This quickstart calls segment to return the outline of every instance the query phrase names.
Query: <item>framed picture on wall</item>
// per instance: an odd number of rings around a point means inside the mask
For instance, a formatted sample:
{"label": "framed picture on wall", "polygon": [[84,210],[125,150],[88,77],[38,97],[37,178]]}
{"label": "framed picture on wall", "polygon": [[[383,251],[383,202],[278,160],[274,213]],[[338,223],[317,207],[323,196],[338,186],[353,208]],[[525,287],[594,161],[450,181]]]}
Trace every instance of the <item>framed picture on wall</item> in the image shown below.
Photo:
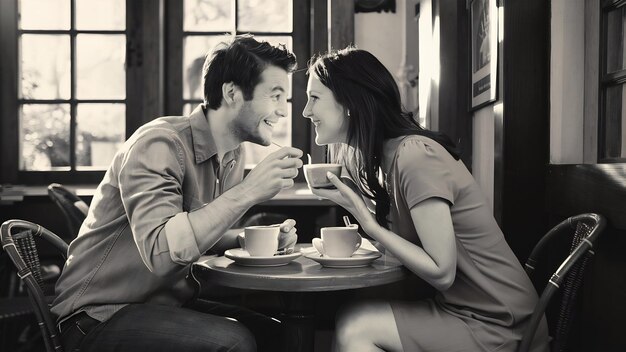
{"label": "framed picture on wall", "polygon": [[495,101],[497,96],[498,30],[498,15],[497,11],[496,0],[467,0],[467,5],[470,12],[470,26],[469,30],[470,40],[470,73],[471,77],[470,98],[470,110],[477,109]]}

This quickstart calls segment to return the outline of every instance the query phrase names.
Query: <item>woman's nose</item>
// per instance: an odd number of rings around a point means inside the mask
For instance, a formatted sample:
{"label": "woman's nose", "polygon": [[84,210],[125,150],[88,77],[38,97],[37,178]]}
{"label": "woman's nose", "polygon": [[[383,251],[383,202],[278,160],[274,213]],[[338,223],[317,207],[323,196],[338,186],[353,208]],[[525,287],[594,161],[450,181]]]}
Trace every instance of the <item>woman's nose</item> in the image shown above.
{"label": "woman's nose", "polygon": [[302,116],[306,118],[310,118],[311,114],[311,111],[309,103],[308,102],[305,106],[305,107],[302,112]]}

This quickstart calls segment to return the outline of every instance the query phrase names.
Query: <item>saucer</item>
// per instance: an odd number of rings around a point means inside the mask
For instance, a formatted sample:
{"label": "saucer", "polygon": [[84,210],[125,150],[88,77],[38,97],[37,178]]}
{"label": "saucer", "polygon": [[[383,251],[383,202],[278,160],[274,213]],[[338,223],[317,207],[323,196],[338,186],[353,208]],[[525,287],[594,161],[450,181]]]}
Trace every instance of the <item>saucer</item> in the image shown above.
{"label": "saucer", "polygon": [[324,267],[337,268],[351,268],[362,267],[370,265],[371,263],[382,255],[380,252],[367,250],[360,248],[350,257],[342,258],[338,258],[323,256],[315,250],[307,250],[304,252],[304,256],[319,263]]}
{"label": "saucer", "polygon": [[266,257],[264,256],[252,256],[245,250],[240,248],[225,250],[224,256],[232,260],[238,265],[247,266],[265,267],[272,266],[280,266],[285,265],[297,258],[301,256],[300,251],[285,255],[278,255]]}

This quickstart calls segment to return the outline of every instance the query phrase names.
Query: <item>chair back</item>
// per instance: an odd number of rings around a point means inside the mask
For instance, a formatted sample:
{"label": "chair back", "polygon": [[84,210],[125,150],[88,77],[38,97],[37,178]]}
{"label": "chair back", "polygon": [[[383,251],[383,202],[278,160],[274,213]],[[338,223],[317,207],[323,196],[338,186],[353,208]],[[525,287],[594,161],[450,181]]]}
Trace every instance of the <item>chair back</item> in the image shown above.
{"label": "chair back", "polygon": [[53,183],[48,186],[48,195],[60,209],[66,219],[66,222],[72,239],[76,237],[82,224],[86,217],[88,208],[88,205],[76,195],[62,185],[57,183]]}
{"label": "chair back", "polygon": [[591,212],[570,217],[557,225],[544,235],[534,248],[525,264],[525,269],[529,276],[533,274],[549,243],[569,232],[572,237],[570,252],[566,258],[552,275],[541,295],[531,317],[517,352],[528,352],[539,324],[551,299],[562,287],[563,291],[560,308],[556,324],[556,329],[552,341],[552,351],[565,351],[569,329],[574,311],[574,305],[577,294],[582,282],[587,262],[593,253],[593,245],[606,226],[606,219],[602,216]]}
{"label": "chair back", "polygon": [[34,238],[40,238],[48,242],[59,251],[62,256],[66,259],[68,246],[64,241],[53,233],[41,226],[27,221],[19,220],[6,220],[0,227],[0,238],[3,250],[9,257],[15,266],[19,277],[25,283],[30,301],[35,313],[43,338],[46,347],[46,351],[51,352],[55,351],[62,352],[62,349],[58,332],[43,290],[43,283],[37,247]]}

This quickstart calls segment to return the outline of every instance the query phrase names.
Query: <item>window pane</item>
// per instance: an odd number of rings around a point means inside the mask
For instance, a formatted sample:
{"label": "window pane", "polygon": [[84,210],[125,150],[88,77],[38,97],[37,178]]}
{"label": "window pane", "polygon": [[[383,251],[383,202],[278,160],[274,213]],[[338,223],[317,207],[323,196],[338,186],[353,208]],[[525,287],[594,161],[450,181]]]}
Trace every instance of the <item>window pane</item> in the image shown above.
{"label": "window pane", "polygon": [[227,40],[229,37],[221,36],[187,36],[184,38],[183,69],[183,95],[184,99],[203,99],[202,74],[202,69],[206,54],[210,54],[214,47],[222,41]]}
{"label": "window pane", "polygon": [[76,53],[77,71],[76,94],[78,99],[124,99],[126,95],[125,86],[125,35],[108,35],[78,34],[76,41],[77,55]]}
{"label": "window pane", "polygon": [[626,68],[624,64],[625,50],[624,26],[626,18],[626,7],[622,7],[608,13],[607,24],[607,72],[614,72]]}
{"label": "window pane", "polygon": [[233,31],[235,26],[233,13],[234,11],[234,0],[184,0],[184,31],[215,31],[226,32]]}
{"label": "window pane", "polygon": [[19,0],[19,28],[24,29],[39,29],[66,30],[70,30],[70,0]]}
{"label": "window pane", "polygon": [[70,99],[71,78],[70,61],[70,43],[68,35],[47,35],[25,34],[21,36],[20,55],[20,82],[21,86],[20,93],[22,98],[29,99]]}
{"label": "window pane", "polygon": [[20,170],[36,171],[49,170],[60,167],[69,167],[69,144],[70,122],[70,109],[69,104],[27,104],[21,106],[20,113]]}
{"label": "window pane", "polygon": [[626,157],[626,103],[626,88],[622,85],[607,88],[606,92],[605,129],[605,136],[604,157],[609,158],[622,158]]}
{"label": "window pane", "polygon": [[238,0],[238,30],[242,31],[259,32],[282,32],[289,33],[293,31],[292,8],[292,0]]}
{"label": "window pane", "polygon": [[[275,126],[272,141],[282,146],[291,146],[292,114],[292,104],[288,103],[288,113],[287,117],[279,119],[279,123]],[[244,146],[246,149],[246,168],[251,168],[262,160],[268,155],[279,148],[273,144],[267,147],[255,144],[245,141]]]}
{"label": "window pane", "polygon": [[102,169],[106,169],[109,165],[113,157],[125,140],[125,104],[77,104],[76,159],[77,166],[90,167],[96,167]]}
{"label": "window pane", "polygon": [[125,0],[76,0],[76,28],[80,30],[124,30],[126,21]]}

